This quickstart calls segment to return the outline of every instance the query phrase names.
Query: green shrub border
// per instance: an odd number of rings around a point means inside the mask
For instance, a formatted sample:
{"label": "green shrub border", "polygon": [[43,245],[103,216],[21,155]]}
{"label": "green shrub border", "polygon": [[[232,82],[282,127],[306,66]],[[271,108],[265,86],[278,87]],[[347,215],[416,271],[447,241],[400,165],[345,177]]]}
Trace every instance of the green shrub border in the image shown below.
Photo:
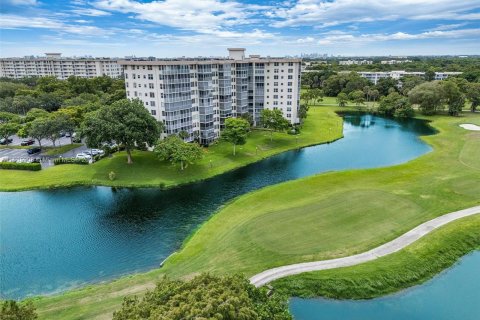
{"label": "green shrub border", "polygon": [[41,170],[41,164],[39,163],[26,163],[6,162],[0,162],[0,169],[15,170],[37,171]]}

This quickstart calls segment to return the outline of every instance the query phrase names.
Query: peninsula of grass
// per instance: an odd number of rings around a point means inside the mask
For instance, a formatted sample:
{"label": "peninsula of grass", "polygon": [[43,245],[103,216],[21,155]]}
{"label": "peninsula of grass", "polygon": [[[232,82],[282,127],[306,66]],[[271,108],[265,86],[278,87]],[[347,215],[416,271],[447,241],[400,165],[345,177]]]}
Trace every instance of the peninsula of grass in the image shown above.
{"label": "peninsula of grass", "polygon": [[[296,149],[307,146],[329,142],[339,139],[343,136],[343,131],[342,119],[334,112],[334,108],[312,108],[298,136],[275,132],[271,140],[270,131],[254,130],[249,134],[246,145],[237,146],[237,153],[234,157],[232,145],[226,142],[219,142],[205,149],[205,156],[199,161],[182,171],[179,167],[174,167],[168,162],[159,160],[153,152],[137,151],[133,153],[133,165],[126,164],[126,154],[122,152],[114,154],[112,158],[105,158],[92,165],[87,166],[69,165],[56,166],[37,172],[24,172],[8,170],[0,170],[0,191],[13,191],[43,188],[55,188],[82,185],[98,185],[124,187],[169,187],[205,179],[246,165],[285,151]],[[108,174],[112,171],[116,173],[116,179],[111,181]]]}
{"label": "peninsula of grass", "polygon": [[396,253],[356,266],[301,274],[277,280],[271,284],[275,289],[291,296],[305,297],[316,297],[320,296],[337,299],[369,299],[395,292],[399,290],[423,283],[445,269],[450,267],[460,258],[473,250],[480,250],[480,214],[459,220],[435,231],[402,250]]}
{"label": "peninsula of grass", "polygon": [[[480,123],[480,114],[465,113],[460,117],[435,116],[430,118],[438,134],[421,138],[433,147],[433,151],[405,164],[384,168],[326,173],[273,186],[241,196],[218,212],[189,239],[180,252],[167,260],[163,268],[68,292],[56,296],[39,298],[35,300],[41,319],[89,319],[101,316],[108,317],[121,303],[123,296],[143,293],[154,286],[157,279],[164,275],[187,278],[201,272],[226,273],[240,272],[250,276],[270,268],[288,264],[346,256],[365,251],[395,238],[425,221],[450,212],[480,204],[480,134],[462,129],[458,125],[462,123]],[[372,297],[401,289],[407,286],[424,281],[451,264],[462,255],[478,247],[478,215],[454,222],[423,238],[417,243],[393,255],[368,263],[364,270],[365,287],[368,281],[378,281],[363,297]],[[353,278],[357,267],[347,277],[345,268],[309,274],[312,281],[291,277],[280,280],[275,283],[278,288],[292,294],[313,295],[320,294],[333,297],[347,297],[339,287]],[[316,289],[314,277],[322,277],[327,272],[331,278],[339,271],[337,282]],[[393,275],[401,269],[411,274],[402,273],[395,281],[388,277],[382,278],[377,275],[387,274]],[[351,284],[352,297],[361,297],[360,284]],[[415,259],[411,252],[415,252],[417,261],[411,264],[409,258]],[[439,255],[444,256],[444,260],[439,260]]]}

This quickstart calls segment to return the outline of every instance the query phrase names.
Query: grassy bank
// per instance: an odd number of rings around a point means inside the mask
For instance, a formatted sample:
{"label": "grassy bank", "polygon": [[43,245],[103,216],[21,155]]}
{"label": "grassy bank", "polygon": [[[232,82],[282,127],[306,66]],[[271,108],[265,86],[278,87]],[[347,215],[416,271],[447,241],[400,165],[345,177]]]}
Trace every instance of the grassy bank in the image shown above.
{"label": "grassy bank", "polygon": [[[87,166],[69,165],[55,166],[42,171],[28,174],[17,171],[0,171],[0,191],[10,191],[41,188],[63,187],[77,185],[98,185],[132,187],[150,187],[157,186],[168,187],[208,178],[282,152],[306,146],[332,141],[342,137],[342,121],[335,113],[333,108],[316,108],[311,110],[299,136],[294,136],[283,133],[274,133],[272,142],[270,139],[270,132],[259,130],[255,130],[250,133],[245,145],[237,147],[237,155],[233,157],[231,144],[220,142],[207,148],[203,159],[183,171],[167,162],[160,162],[152,152],[137,151],[133,153],[134,164],[127,165],[125,152],[117,153],[111,158],[106,158],[92,165]],[[116,174],[116,180],[110,182],[108,175],[113,170]]]}
{"label": "grassy bank", "polygon": [[[99,185],[125,187],[169,187],[208,178],[282,152],[302,147],[336,140],[342,136],[341,129],[341,122],[333,111],[337,105],[335,97],[324,97],[322,102],[314,104],[323,108],[312,107],[301,134],[297,137],[285,134],[275,133],[273,142],[271,142],[269,132],[263,131],[255,131],[251,133],[246,145],[238,147],[239,153],[234,157],[231,152],[231,145],[221,142],[208,148],[204,159],[193,165],[183,172],[169,163],[158,161],[154,154],[148,152],[134,151],[134,165],[126,165],[126,156],[123,152],[115,154],[112,158],[105,159],[90,166],[67,165],[49,168],[40,172],[30,173],[0,171],[0,191],[14,191],[44,188],[57,188],[81,185]],[[44,155],[57,155],[72,150],[80,144],[72,144],[59,147],[43,147]],[[109,180],[108,175],[112,170],[117,174],[117,178],[114,182]],[[8,146],[10,148],[27,149],[32,146]],[[0,148],[8,148],[1,145]]]}
{"label": "grassy bank", "polygon": [[[480,115],[466,114],[460,118],[442,117],[433,117],[433,126],[440,132],[436,135],[423,138],[434,147],[434,151],[408,163],[394,167],[329,173],[281,184],[242,196],[215,215],[188,241],[182,251],[168,260],[164,268],[69,292],[57,296],[38,298],[35,302],[42,319],[89,319],[97,317],[108,317],[120,304],[123,296],[141,293],[154,286],[156,280],[165,273],[174,277],[187,277],[202,271],[212,271],[216,273],[242,272],[248,275],[283,264],[332,258],[360,252],[390,240],[421,223],[442,214],[479,204],[480,184],[480,135],[460,128],[457,124],[466,122],[480,124]],[[451,257],[427,273],[419,271],[415,281],[391,283],[383,292],[380,285],[372,287],[371,296],[397,290],[430,277],[476,245],[470,246],[460,250],[447,246],[440,254]],[[432,253],[437,252],[442,245],[429,249],[436,241],[430,241],[432,236],[442,238],[444,233],[437,232],[425,237],[417,244]],[[392,269],[392,274],[402,268],[416,272],[409,259],[395,254],[396,269]],[[447,226],[453,236],[456,231],[471,230],[462,224],[466,219]],[[478,230],[478,217],[469,219],[475,220],[472,230]],[[289,291],[288,277],[281,287]],[[378,270],[373,267],[368,269],[372,277]],[[388,269],[393,264],[384,264],[383,268]],[[328,271],[333,274],[341,269]],[[418,258],[424,257],[419,250]],[[332,296],[336,293],[331,286]]]}
{"label": "grassy bank", "polygon": [[453,265],[459,258],[473,250],[480,249],[480,214],[472,217],[462,219],[437,230],[401,251],[374,261],[351,267],[302,274],[278,280],[272,283],[276,290],[283,291],[293,296],[308,297],[322,296],[339,299],[368,299],[394,292],[426,281],[445,269]]}

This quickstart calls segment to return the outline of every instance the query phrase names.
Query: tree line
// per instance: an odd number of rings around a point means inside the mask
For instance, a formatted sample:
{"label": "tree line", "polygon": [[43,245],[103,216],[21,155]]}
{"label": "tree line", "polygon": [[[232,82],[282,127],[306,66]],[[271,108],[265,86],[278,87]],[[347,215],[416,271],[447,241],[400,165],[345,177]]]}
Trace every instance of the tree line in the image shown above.
{"label": "tree line", "polygon": [[434,81],[431,75],[427,74],[423,77],[408,75],[398,80],[391,78],[381,78],[375,85],[367,79],[362,77],[357,72],[343,73],[335,73],[328,69],[306,73],[302,78],[303,85],[310,89],[302,93],[302,99],[307,105],[312,101],[321,100],[323,96],[335,97],[339,106],[345,106],[350,101],[360,106],[367,102],[371,102],[374,107],[377,100],[379,104],[378,111],[390,116],[408,117],[413,115],[412,105],[416,104],[424,114],[433,114],[446,109],[449,115],[457,115],[464,107],[466,102],[470,102],[470,110],[474,113],[480,104],[480,79],[476,78],[474,82],[469,81],[464,77],[459,76],[451,77],[441,81]]}

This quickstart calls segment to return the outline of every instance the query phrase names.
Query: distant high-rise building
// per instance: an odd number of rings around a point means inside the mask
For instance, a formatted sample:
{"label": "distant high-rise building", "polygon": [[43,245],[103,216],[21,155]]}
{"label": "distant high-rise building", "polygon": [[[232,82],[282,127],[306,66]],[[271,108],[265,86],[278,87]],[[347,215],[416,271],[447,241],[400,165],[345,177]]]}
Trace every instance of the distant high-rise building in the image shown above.
{"label": "distant high-rise building", "polygon": [[91,78],[105,75],[114,78],[122,76],[122,69],[116,59],[108,58],[97,58],[85,57],[79,58],[75,57],[69,58],[62,58],[60,53],[46,53],[46,57],[36,57],[30,56],[22,58],[0,58],[0,77],[19,79],[21,78],[35,76],[41,77],[46,76],[54,76],[60,79],[66,79],[70,76],[74,76],[86,78]]}
{"label": "distant high-rise building", "polygon": [[135,59],[118,60],[123,67],[127,96],[131,99],[138,98],[157,120],[165,123],[165,135],[177,134],[182,131],[187,132],[189,136],[186,140],[198,139],[202,144],[208,144],[219,137],[221,128],[226,118],[250,114],[255,124],[259,123],[261,111],[265,109],[280,109],[284,117],[294,124],[299,122],[298,113],[300,101],[301,59],[285,58],[263,58],[257,55],[245,56],[245,48],[229,48],[229,58]]}

